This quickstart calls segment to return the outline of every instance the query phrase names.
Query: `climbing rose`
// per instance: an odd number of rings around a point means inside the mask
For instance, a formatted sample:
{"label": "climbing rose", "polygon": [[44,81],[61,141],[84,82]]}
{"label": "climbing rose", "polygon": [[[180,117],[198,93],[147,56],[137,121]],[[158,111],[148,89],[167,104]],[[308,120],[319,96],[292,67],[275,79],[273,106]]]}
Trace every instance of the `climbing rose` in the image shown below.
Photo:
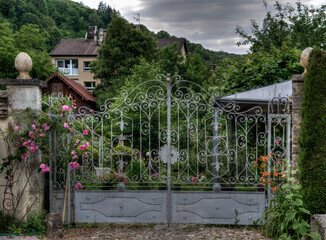
{"label": "climbing rose", "polygon": [[84,135],[87,135],[88,133],[87,129],[86,131],[85,129],[83,132]]}
{"label": "climbing rose", "polygon": [[46,167],[46,165],[45,164],[41,164],[40,167],[41,169],[45,169]]}
{"label": "climbing rose", "polygon": [[69,127],[67,123],[64,123],[64,128],[68,128]]}
{"label": "climbing rose", "polygon": [[17,131],[19,128],[19,126],[15,126],[14,129],[15,130]]}
{"label": "climbing rose", "polygon": [[63,105],[62,108],[63,111],[68,111],[69,107],[68,105]]}
{"label": "climbing rose", "polygon": [[33,152],[35,151],[35,148],[34,147],[30,147],[30,151]]}

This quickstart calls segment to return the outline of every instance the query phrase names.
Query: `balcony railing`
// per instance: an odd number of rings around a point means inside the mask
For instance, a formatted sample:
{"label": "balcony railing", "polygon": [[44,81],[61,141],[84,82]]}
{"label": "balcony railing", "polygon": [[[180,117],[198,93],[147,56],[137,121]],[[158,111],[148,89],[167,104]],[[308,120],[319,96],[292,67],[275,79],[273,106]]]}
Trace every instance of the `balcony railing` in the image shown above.
{"label": "balcony railing", "polygon": [[57,68],[62,72],[63,72],[65,76],[78,76],[78,68]]}

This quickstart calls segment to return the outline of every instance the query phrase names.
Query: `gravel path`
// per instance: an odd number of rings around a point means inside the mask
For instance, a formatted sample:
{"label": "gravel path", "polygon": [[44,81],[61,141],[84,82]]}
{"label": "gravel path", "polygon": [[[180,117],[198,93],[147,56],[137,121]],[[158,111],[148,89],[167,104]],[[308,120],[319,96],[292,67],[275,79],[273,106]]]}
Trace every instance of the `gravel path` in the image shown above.
{"label": "gravel path", "polygon": [[[262,240],[269,239],[262,236],[258,230],[252,228],[240,227],[225,227],[206,225],[175,225],[171,227],[167,227],[166,225],[132,224],[98,224],[91,227],[81,227],[66,229],[64,239],[75,240],[83,239],[98,240],[207,240]],[[39,239],[34,237],[17,237],[13,238],[6,238],[3,240],[14,240]]]}

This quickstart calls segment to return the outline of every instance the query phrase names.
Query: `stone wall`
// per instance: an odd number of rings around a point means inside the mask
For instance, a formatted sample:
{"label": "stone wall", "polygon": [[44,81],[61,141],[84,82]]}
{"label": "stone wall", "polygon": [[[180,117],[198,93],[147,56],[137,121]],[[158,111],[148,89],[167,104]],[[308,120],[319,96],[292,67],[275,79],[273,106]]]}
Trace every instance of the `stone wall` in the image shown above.
{"label": "stone wall", "polygon": [[304,75],[300,74],[298,75],[293,75],[292,78],[292,169],[298,169],[299,148],[299,144],[298,142],[300,134],[300,127],[302,122],[301,115],[301,108],[303,96],[303,81]]}
{"label": "stone wall", "polygon": [[[15,170],[12,181],[7,180],[4,173],[0,173],[0,209],[6,213],[13,214],[20,219],[25,218],[27,213],[32,210],[39,210],[44,208],[44,182],[43,175],[37,171],[41,162],[41,152],[35,152],[28,158],[20,162],[16,161]],[[30,117],[22,114],[26,108],[30,109],[32,113],[40,113],[42,104],[41,93],[41,87],[45,87],[46,83],[36,79],[0,79],[0,84],[6,85],[6,91],[1,94],[7,97],[7,104],[2,104],[1,113],[8,113],[10,117],[9,117],[4,114],[0,115],[0,127],[2,131],[6,130],[0,137],[0,161],[2,164],[2,159],[7,157],[8,154],[14,154],[16,150],[14,146],[4,139],[4,137],[8,132],[13,131],[14,126],[18,125],[23,129],[30,129],[31,127],[26,122],[26,118]]]}

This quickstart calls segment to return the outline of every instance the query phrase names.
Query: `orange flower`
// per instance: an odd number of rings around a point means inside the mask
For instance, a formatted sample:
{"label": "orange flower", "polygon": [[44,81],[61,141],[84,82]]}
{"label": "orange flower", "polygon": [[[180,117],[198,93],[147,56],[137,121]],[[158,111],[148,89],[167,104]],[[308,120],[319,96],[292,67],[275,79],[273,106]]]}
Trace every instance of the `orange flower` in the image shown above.
{"label": "orange flower", "polygon": [[275,186],[271,189],[274,193],[276,191],[278,187],[276,186]]}
{"label": "orange flower", "polygon": [[261,156],[262,161],[267,162],[268,160],[268,156]]}
{"label": "orange flower", "polygon": [[268,184],[271,184],[271,182],[272,181],[268,180]]}
{"label": "orange flower", "polygon": [[286,176],[285,175],[282,171],[281,174],[282,176]]}
{"label": "orange flower", "polygon": [[278,173],[276,172],[274,172],[274,176],[277,177],[278,177]]}
{"label": "orange flower", "polygon": [[268,172],[264,172],[263,175],[263,177],[269,176],[271,174]]}
{"label": "orange flower", "polygon": [[273,157],[274,153],[272,152],[270,152],[270,156]]}

